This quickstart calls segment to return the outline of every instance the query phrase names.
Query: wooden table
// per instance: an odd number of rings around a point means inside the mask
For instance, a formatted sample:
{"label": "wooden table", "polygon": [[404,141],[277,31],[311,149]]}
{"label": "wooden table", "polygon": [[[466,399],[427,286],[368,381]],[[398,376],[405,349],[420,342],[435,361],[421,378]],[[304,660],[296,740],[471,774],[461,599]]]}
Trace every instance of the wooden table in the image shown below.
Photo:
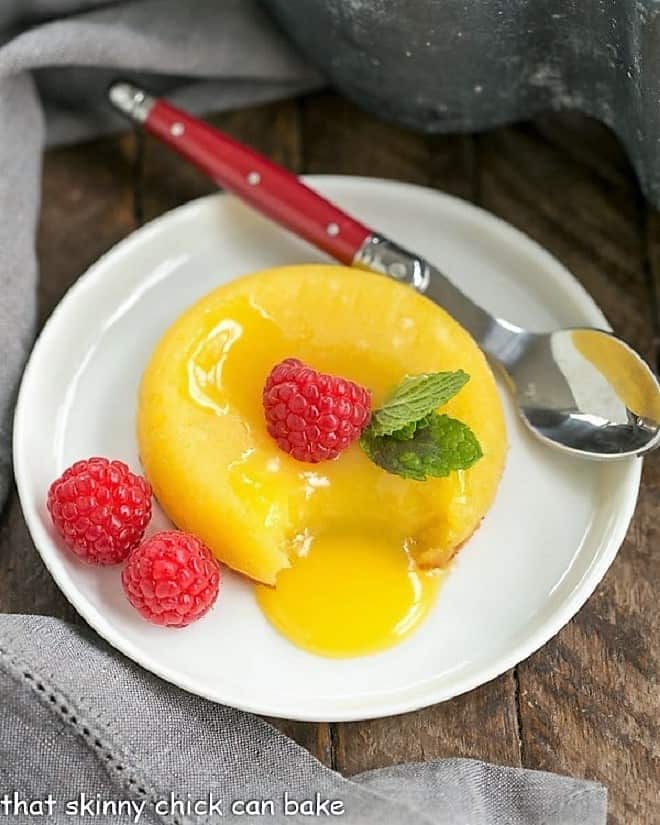
{"label": "wooden table", "polygon": [[[599,779],[610,788],[610,824],[651,825],[660,821],[657,751],[659,622],[660,454],[646,460],[640,499],[628,537],[606,578],[576,618],[539,652],[493,682],[444,704],[398,717],[348,724],[275,723],[325,762],[346,774],[404,761],[463,756]],[[382,124],[330,93],[213,117],[212,122],[298,172],[383,176],[435,187],[482,205],[529,234],[559,258],[580,280],[604,310],[614,328],[657,365],[659,334],[657,288],[660,284],[660,216],[646,205],[618,141],[602,126],[578,115],[551,115],[521,125],[472,136],[423,136]],[[101,254],[130,231],[164,211],[213,189],[206,180],[149,138],[129,133],[79,146],[49,151],[45,159],[43,209],[39,241],[41,266],[40,311],[43,322],[67,287]],[[57,589],[31,545],[14,494],[0,522],[0,611],[42,613],[77,621],[75,613]]]}

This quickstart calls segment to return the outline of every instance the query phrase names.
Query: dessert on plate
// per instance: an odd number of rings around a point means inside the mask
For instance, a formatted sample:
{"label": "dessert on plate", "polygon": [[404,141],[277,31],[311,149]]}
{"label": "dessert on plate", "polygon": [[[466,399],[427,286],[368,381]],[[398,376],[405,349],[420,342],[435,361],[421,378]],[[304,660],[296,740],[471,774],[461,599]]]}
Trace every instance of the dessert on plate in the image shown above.
{"label": "dessert on plate", "polygon": [[319,654],[342,656],[378,651],[400,640],[418,626],[433,604],[440,580],[456,551],[474,533],[493,501],[505,462],[506,436],[500,398],[487,361],[467,332],[443,310],[408,287],[376,274],[341,266],[306,265],[277,268],[246,276],[222,286],[188,309],[163,336],[146,368],[139,396],[138,441],[144,471],[158,501],[177,527],[197,537],[223,563],[255,580],[258,603],[272,624],[296,644]]}

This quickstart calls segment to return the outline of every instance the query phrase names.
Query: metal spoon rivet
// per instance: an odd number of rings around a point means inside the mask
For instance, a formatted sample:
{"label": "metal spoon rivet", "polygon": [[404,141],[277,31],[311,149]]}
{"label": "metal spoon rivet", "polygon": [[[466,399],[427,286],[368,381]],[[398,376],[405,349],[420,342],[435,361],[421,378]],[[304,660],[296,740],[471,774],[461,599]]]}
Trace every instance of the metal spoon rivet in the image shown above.
{"label": "metal spoon rivet", "polygon": [[400,262],[394,262],[389,265],[388,270],[388,274],[392,277],[398,280],[404,280],[407,276],[407,268],[405,264]]}

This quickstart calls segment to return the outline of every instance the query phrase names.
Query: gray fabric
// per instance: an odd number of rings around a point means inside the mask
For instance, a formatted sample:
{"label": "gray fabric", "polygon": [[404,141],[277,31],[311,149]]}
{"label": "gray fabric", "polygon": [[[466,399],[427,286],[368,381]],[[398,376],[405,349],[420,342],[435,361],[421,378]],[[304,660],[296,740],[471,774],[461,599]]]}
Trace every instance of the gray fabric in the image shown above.
{"label": "gray fabric", "polygon": [[[137,821],[183,823],[220,821],[216,816],[158,815],[155,802],[166,803],[171,792],[182,803],[208,800],[209,793],[224,803],[224,822],[244,822],[249,818],[230,814],[232,800],[272,799],[277,813],[258,822],[309,822],[311,817],[283,816],[283,793],[294,799],[321,797],[343,803],[345,823],[433,823],[437,825],[600,825],[605,822],[606,792],[594,783],[460,759],[381,770],[347,780],[324,767],[301,748],[256,717],[206,702],[165,684],[118,656],[89,631],[43,617],[0,616],[0,816],[17,823],[47,821],[59,824],[86,822],[93,816],[72,815],[66,803],[88,802],[125,807],[92,818],[100,823]],[[320,78],[303,64],[252,0],[146,0],[113,4],[96,0],[15,0],[0,5],[0,226],[0,349],[5,363],[0,378],[0,504],[4,501],[9,483],[10,417],[16,385],[33,330],[36,272],[34,233],[38,210],[41,149],[46,141],[70,141],[120,125],[102,101],[106,82],[121,69],[194,110],[217,109],[294,94],[320,85]],[[43,820],[48,795],[53,796],[53,816]]]}
{"label": "gray fabric", "polygon": [[[66,815],[65,802],[79,800],[81,792],[106,802],[145,803],[141,823],[175,822],[174,817],[156,814],[156,802],[167,802],[172,792],[178,800],[223,800],[223,822],[242,823],[247,818],[231,814],[231,802],[250,799],[273,800],[276,815],[258,819],[265,822],[310,822],[309,816],[283,816],[283,794],[300,801],[316,795],[343,804],[343,823],[390,825],[602,825],[606,816],[606,792],[599,784],[544,773],[489,765],[472,760],[452,759],[426,764],[410,764],[363,774],[348,780],[330,770],[268,724],[251,715],[213,704],[168,686],[115,653],[87,630],[44,617],[0,616],[0,689],[3,700],[0,721],[0,803],[5,790],[17,790],[24,801],[45,799],[50,791],[57,803],[52,821],[61,824],[86,820]],[[179,816],[179,824],[216,821],[211,816]],[[131,821],[110,816],[94,818],[99,822]],[[37,821],[18,816],[17,823]]]}

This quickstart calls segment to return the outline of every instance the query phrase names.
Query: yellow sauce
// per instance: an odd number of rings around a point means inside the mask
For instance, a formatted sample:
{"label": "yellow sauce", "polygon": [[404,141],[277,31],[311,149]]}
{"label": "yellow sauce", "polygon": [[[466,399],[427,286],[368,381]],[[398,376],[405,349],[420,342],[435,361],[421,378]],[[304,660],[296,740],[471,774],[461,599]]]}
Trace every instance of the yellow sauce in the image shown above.
{"label": "yellow sauce", "polygon": [[630,355],[625,344],[612,337],[608,337],[599,332],[588,330],[574,330],[571,337],[576,348],[608,381],[627,408],[636,415],[646,418],[654,422],[660,422],[660,396],[657,391],[656,385],[647,366],[640,361],[636,365],[636,369],[631,370],[631,365],[635,364]]}
{"label": "yellow sauce", "polygon": [[384,537],[349,533],[324,535],[303,543],[301,551],[291,567],[279,573],[275,587],[257,586],[257,600],[266,616],[281,633],[303,649],[326,656],[345,657],[374,653],[396,644],[410,634],[424,619],[433,605],[442,573],[419,570],[404,548]]}

